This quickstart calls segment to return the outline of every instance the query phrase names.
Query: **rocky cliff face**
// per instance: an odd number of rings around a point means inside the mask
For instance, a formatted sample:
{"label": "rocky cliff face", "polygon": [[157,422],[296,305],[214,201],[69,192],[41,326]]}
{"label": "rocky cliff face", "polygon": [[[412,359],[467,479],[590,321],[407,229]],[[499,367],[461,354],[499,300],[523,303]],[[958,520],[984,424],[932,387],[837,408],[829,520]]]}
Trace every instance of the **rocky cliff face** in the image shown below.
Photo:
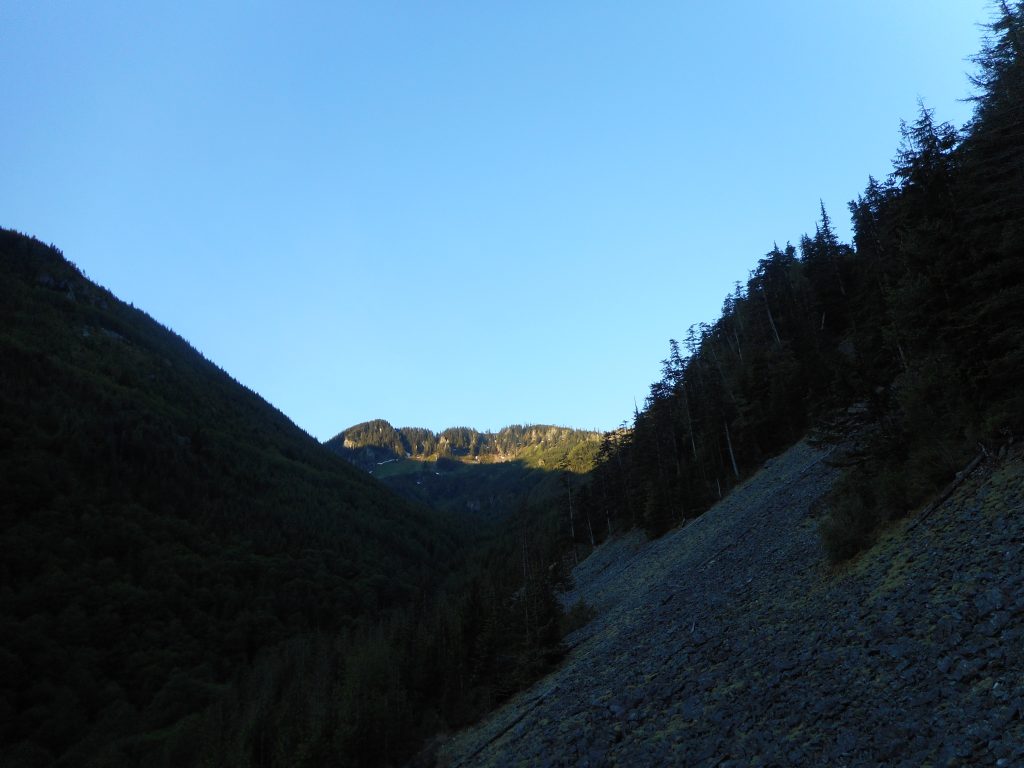
{"label": "rocky cliff face", "polygon": [[599,610],[598,618],[569,638],[571,652],[561,668],[474,728],[454,736],[439,751],[440,765],[686,765],[690,766],[847,765],[1019,765],[1024,763],[1024,463],[1020,450],[982,464],[957,492],[926,518],[905,520],[868,554],[839,572],[828,569],[816,534],[815,503],[836,478],[822,452],[801,443],[777,459],[697,521],[654,542],[627,537],[603,546],[576,570],[577,589],[566,600],[584,599]]}

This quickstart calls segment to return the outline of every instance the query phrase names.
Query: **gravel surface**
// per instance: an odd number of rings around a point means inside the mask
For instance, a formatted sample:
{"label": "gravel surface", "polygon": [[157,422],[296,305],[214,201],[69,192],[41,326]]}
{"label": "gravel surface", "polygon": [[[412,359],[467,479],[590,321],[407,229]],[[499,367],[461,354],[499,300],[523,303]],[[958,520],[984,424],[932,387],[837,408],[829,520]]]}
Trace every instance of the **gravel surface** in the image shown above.
{"label": "gravel surface", "polygon": [[831,570],[825,562],[811,509],[837,476],[822,452],[802,442],[777,458],[698,520],[651,543],[634,533],[605,544],[575,570],[576,589],[564,597],[568,605],[581,598],[599,610],[597,618],[567,639],[571,650],[563,666],[473,728],[453,736],[441,748],[438,761],[442,766],[612,766],[676,765],[699,766],[1024,765],[1024,461],[1019,452],[982,464],[950,499],[915,527],[912,519],[893,527],[873,550],[842,570]]}

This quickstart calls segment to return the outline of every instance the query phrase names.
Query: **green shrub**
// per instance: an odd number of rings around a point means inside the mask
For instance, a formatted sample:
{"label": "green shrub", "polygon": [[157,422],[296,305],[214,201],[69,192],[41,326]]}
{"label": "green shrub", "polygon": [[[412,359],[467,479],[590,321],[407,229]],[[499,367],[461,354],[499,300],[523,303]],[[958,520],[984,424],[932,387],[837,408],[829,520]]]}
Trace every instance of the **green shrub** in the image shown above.
{"label": "green shrub", "polygon": [[831,562],[836,563],[847,560],[871,546],[875,539],[882,520],[878,507],[859,493],[845,493],[830,501],[828,512],[819,524],[819,532],[827,554]]}

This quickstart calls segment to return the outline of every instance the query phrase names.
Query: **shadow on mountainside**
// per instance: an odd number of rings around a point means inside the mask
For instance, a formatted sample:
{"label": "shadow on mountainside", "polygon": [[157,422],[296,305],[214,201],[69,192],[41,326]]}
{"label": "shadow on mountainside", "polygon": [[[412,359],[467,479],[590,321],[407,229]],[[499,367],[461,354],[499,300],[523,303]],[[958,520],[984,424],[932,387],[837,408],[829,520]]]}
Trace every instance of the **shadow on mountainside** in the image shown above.
{"label": "shadow on mountainside", "polygon": [[[492,520],[501,519],[520,508],[548,502],[566,492],[561,472],[528,466],[523,460],[478,464],[441,460],[437,462],[427,462],[398,458],[400,466],[385,472],[374,472],[374,476],[390,488],[401,495],[434,508],[454,513],[463,513]],[[581,482],[574,478],[573,483]]]}

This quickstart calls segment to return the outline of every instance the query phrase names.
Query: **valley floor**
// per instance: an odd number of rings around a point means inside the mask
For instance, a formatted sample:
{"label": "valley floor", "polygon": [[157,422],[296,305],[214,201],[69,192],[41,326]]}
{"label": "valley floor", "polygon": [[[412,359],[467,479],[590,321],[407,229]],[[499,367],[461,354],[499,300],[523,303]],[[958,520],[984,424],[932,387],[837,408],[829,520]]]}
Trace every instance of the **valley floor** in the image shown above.
{"label": "valley floor", "polygon": [[630,535],[599,548],[574,574],[578,586],[566,601],[584,598],[600,615],[568,640],[572,649],[562,667],[472,729],[456,735],[441,748],[440,766],[668,765],[706,766],[1019,765],[1024,763],[1024,462],[1021,452],[982,464],[951,498],[918,524],[913,516],[890,531],[875,548],[848,567],[835,572],[827,566],[817,535],[814,503],[836,479],[822,452],[802,442],[776,459],[698,520],[651,543]]}

